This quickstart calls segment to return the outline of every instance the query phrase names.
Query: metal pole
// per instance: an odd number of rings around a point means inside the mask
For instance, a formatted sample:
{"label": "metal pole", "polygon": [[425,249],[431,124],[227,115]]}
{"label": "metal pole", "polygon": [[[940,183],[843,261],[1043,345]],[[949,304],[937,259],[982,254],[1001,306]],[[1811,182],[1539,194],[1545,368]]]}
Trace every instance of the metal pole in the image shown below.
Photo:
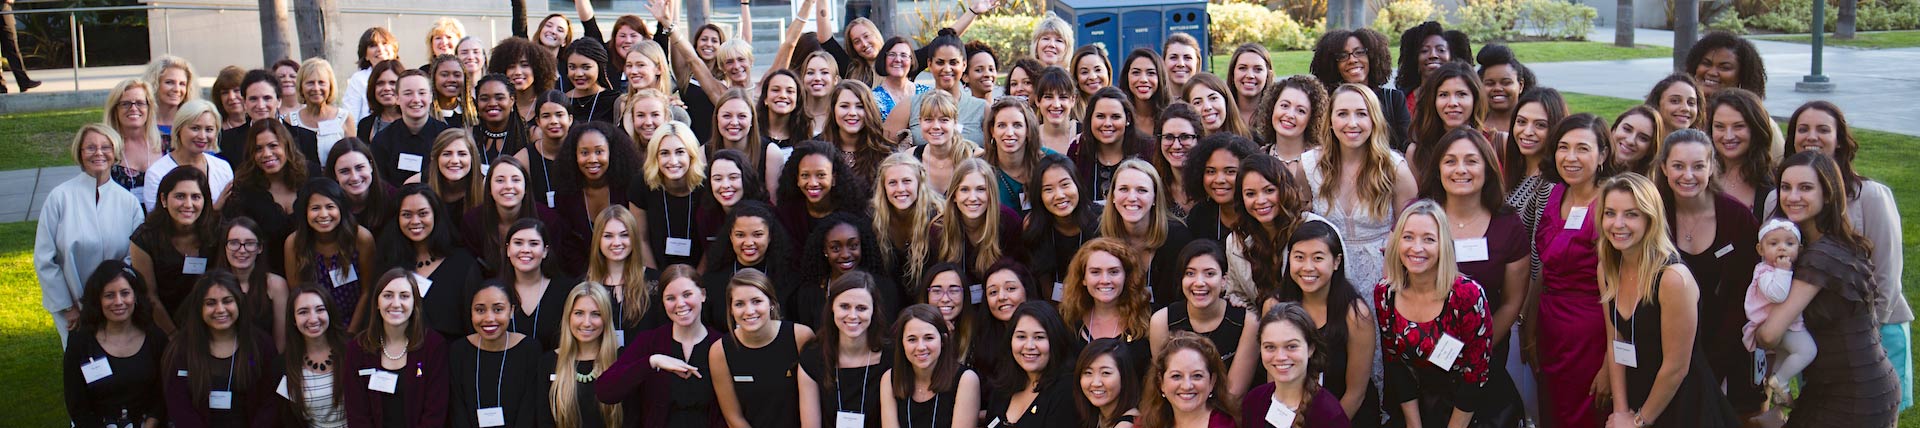
{"label": "metal pole", "polygon": [[1823,72],[1824,31],[1825,1],[1814,1],[1812,14],[1811,37],[1812,41],[1811,52],[1812,56],[1811,73],[1804,77],[1802,81],[1796,83],[1795,92],[1826,93],[1833,91],[1835,85]]}
{"label": "metal pole", "polygon": [[78,31],[77,18],[74,12],[69,12],[70,37],[72,52],[71,59],[73,84],[75,92],[80,90],[79,80],[80,56],[80,51],[81,47],[78,42]]}
{"label": "metal pole", "polygon": [[164,31],[164,37],[166,49],[166,52],[173,52],[171,25],[170,14],[170,9],[161,9]]}

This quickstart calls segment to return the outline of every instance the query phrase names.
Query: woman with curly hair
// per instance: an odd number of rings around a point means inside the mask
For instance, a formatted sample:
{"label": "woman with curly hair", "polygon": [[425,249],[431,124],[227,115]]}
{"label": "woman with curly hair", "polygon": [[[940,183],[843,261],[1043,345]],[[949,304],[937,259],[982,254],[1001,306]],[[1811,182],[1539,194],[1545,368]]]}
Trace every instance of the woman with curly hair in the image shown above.
{"label": "woman with curly hair", "polygon": [[1255,110],[1251,137],[1256,138],[1265,145],[1265,152],[1282,161],[1288,169],[1296,173],[1300,172],[1299,159],[1305,151],[1321,147],[1324,143],[1322,128],[1327,126],[1319,120],[1329,107],[1326,85],[1312,75],[1294,75],[1268,86],[1252,106]]}
{"label": "woman with curly hair", "polygon": [[823,219],[814,227],[797,256],[798,279],[793,282],[794,289],[783,305],[785,317],[799,324],[828,330],[831,326],[821,324],[834,321],[825,316],[832,314],[830,290],[835,282],[853,272],[864,272],[873,276],[878,301],[901,302],[901,293],[895,282],[885,276],[887,271],[878,257],[869,256],[877,250],[868,250],[880,244],[866,219],[851,213],[836,212]]}
{"label": "woman with curly hair", "polygon": [[839,154],[826,141],[810,140],[796,146],[793,154],[782,169],[775,195],[775,204],[779,219],[785,229],[800,236],[811,232],[815,222],[835,212],[847,212],[865,216],[870,188],[868,182],[854,175],[853,170],[848,164],[838,160]]}
{"label": "woman with curly hair", "polygon": [[557,60],[555,53],[524,38],[506,38],[494,47],[487,62],[487,73],[506,75],[510,84],[510,92],[515,112],[524,120],[531,122],[535,116],[536,96],[552,89],[557,76],[554,64]]}
{"label": "woman with curly hair", "polygon": [[1476,61],[1479,65],[1478,75],[1485,90],[1486,116],[1484,120],[1486,129],[1503,133],[1509,132],[1514,108],[1519,96],[1527,90],[1537,86],[1537,79],[1531,70],[1516,59],[1512,49],[1503,44],[1487,44],[1476,54]]}
{"label": "woman with curly hair", "polygon": [[1147,380],[1156,394],[1145,394],[1141,408],[1141,425],[1145,427],[1214,428],[1230,428],[1239,426],[1239,406],[1224,377],[1226,371],[1219,352],[1210,341],[1200,335],[1189,332],[1181,332],[1173,335],[1165,347],[1165,352],[1153,357]]}
{"label": "woman with curly hair", "polygon": [[1412,119],[1406,90],[1418,85],[1387,87],[1392,75],[1393,57],[1385,36],[1373,30],[1364,28],[1356,30],[1333,30],[1322,36],[1313,50],[1314,54],[1309,68],[1331,94],[1341,84],[1357,84],[1372,91],[1382,108],[1380,112],[1389,126],[1390,142],[1405,142]]}

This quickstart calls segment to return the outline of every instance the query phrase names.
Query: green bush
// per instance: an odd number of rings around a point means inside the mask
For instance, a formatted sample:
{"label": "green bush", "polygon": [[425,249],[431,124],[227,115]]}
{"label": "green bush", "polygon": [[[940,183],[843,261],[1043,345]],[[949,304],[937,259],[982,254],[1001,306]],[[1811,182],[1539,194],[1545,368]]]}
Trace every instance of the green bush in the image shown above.
{"label": "green bush", "polygon": [[1431,0],[1394,0],[1377,9],[1371,28],[1382,33],[1395,40],[1406,30],[1427,21],[1438,21],[1445,25],[1445,19]]}
{"label": "green bush", "polygon": [[[1903,30],[1920,29],[1920,0],[1859,0],[1856,9],[1855,30],[1864,31]],[[1811,16],[1812,0],[1782,0],[1772,4],[1762,13],[1744,18],[1746,27],[1789,33],[1802,33],[1810,31],[1809,17]],[[1825,28],[1829,31],[1834,30],[1837,23],[1837,5],[1830,1],[1825,19]]]}
{"label": "green bush", "polygon": [[1474,42],[1483,42],[1497,40],[1513,40],[1522,34],[1515,25],[1522,8],[1519,1],[1482,0],[1470,2],[1455,11],[1462,21],[1452,26],[1466,33]]}
{"label": "green bush", "polygon": [[1042,17],[1034,15],[991,15],[976,19],[967,32],[967,38],[981,41],[994,49],[1002,61],[1002,67],[1007,67],[1014,58],[1030,57],[1034,29]]}
{"label": "green bush", "polygon": [[1261,5],[1244,3],[1208,4],[1208,14],[1210,18],[1210,43],[1218,50],[1227,49],[1246,43],[1257,43],[1274,50],[1301,50],[1310,49],[1324,28],[1318,23],[1313,27],[1304,27],[1284,11],[1271,9]]}
{"label": "green bush", "polygon": [[1597,15],[1597,10],[1590,6],[1576,3],[1547,0],[1523,0],[1521,4],[1521,11],[1519,17],[1519,26],[1537,31],[1535,35],[1558,40],[1584,40],[1593,27],[1593,22]]}

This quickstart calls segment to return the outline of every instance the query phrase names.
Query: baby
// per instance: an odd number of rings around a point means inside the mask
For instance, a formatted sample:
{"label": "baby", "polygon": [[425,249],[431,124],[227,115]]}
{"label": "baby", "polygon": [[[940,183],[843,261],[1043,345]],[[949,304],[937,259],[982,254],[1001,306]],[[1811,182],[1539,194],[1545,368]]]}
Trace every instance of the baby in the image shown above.
{"label": "baby", "polygon": [[[1743,340],[1748,350],[1755,350],[1754,332],[1767,318],[1774,305],[1784,302],[1788,296],[1792,281],[1792,266],[1800,250],[1800,233],[1794,224],[1784,219],[1775,218],[1767,221],[1760,229],[1757,249],[1761,260],[1755,268],[1753,280],[1747,292],[1743,307],[1750,322],[1744,326]],[[1772,363],[1772,374],[1767,380],[1769,388],[1774,390],[1778,398],[1784,399],[1786,382],[1795,377],[1814,359],[1817,352],[1815,343],[1800,320],[1796,319],[1785,333]]]}

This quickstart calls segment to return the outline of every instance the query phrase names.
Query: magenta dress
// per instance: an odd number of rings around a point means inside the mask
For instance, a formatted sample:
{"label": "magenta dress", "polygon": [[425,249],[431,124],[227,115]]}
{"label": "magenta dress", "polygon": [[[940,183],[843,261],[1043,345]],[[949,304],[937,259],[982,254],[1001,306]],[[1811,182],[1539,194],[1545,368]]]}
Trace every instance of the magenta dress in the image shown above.
{"label": "magenta dress", "polygon": [[1596,208],[1589,206],[1587,215],[1576,230],[1564,228],[1568,219],[1559,212],[1567,187],[1563,184],[1555,184],[1538,222],[1535,243],[1541,262],[1541,278],[1544,290],[1539,302],[1537,343],[1540,363],[1540,379],[1545,391],[1546,411],[1557,428],[1598,428],[1604,415],[1594,408],[1594,397],[1588,394],[1593,380],[1601,368],[1607,351],[1606,320],[1598,295],[1595,218],[1600,214]]}

